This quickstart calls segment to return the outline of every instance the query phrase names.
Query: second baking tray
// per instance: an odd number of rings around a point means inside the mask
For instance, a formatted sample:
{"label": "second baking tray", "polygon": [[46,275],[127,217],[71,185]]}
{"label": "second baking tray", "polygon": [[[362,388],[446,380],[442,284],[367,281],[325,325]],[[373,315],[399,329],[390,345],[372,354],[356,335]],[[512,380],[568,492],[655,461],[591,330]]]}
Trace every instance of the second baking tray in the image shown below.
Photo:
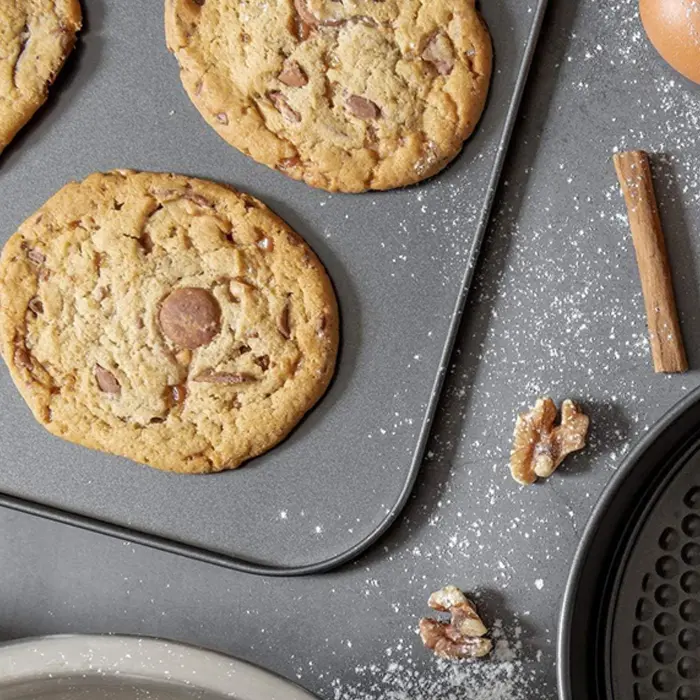
{"label": "second baking tray", "polygon": [[66,182],[100,170],[119,168],[179,172],[226,182],[258,196],[302,234],[323,260],[336,286],[342,313],[342,344],[338,373],[327,396],[284,444],[238,470],[211,476],[184,476],[160,472],[54,439],[35,423],[4,368],[0,372],[0,505],[245,571],[273,574],[295,574],[326,570],[355,556],[384,533],[406,502],[417,473],[519,103],[544,12],[546,0],[491,0],[481,8],[493,35],[497,63],[488,107],[478,130],[454,165],[431,181],[400,191],[349,196],[316,191],[252,162],[220,140],[195,111],[180,86],[176,63],[164,47],[162,2],[126,3],[120,0],[86,0],[86,26],[77,51],[52,92],[49,104],[0,159],[0,233],[3,244],[20,223]]}

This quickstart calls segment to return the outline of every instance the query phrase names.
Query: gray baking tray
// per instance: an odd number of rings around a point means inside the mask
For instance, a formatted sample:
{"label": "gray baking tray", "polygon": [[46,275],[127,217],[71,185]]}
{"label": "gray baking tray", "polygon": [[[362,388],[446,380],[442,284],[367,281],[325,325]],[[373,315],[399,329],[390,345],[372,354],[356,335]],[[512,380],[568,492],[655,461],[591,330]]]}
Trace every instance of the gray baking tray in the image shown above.
{"label": "gray baking tray", "polygon": [[181,89],[176,62],[164,47],[162,2],[125,2],[121,0],[84,0],[86,25],[77,50],[54,87],[48,104],[0,158],[0,238],[3,244],[25,218],[69,180],[83,178],[91,172],[121,167],[184,173],[230,183],[261,198],[307,239],[326,265],[337,289],[342,315],[342,347],[337,375],[326,397],[284,444],[236,471],[203,477],[168,474],[60,441],[35,423],[4,368],[0,371],[0,505],[251,573],[290,575],[327,570],[353,558],[383,534],[404,506],[418,471],[456,332],[545,10],[546,0],[490,0],[481,6],[494,38],[496,68],[489,102],[482,124],[454,165],[431,181],[401,191],[338,196],[311,189],[253,162],[224,143],[203,121]]}

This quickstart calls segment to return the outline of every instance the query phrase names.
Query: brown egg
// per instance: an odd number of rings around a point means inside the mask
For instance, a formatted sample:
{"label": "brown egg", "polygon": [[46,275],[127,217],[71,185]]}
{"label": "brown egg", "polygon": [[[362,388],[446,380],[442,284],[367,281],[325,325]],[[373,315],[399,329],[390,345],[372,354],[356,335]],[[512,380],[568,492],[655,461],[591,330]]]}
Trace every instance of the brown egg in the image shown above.
{"label": "brown egg", "polygon": [[642,23],[651,42],[663,58],[675,69],[689,79],[700,84],[700,0],[640,0],[640,12]]}

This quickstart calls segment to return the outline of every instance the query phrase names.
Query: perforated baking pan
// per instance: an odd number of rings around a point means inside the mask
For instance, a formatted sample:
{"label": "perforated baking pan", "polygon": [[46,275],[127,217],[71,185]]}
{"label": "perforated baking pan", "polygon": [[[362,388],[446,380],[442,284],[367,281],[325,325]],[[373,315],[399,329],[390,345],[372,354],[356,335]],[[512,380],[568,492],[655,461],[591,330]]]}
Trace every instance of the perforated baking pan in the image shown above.
{"label": "perforated baking pan", "polygon": [[598,502],[575,557],[561,613],[558,652],[559,689],[562,700],[695,700],[700,698],[700,390],[695,390],[664,417],[625,458]]}
{"label": "perforated baking pan", "polygon": [[338,373],[326,397],[284,444],[234,472],[200,478],[166,474],[57,440],[37,425],[14,388],[5,367],[0,372],[0,505],[247,572],[279,576],[324,571],[351,559],[379,538],[401,511],[417,475],[447,365],[544,14],[546,0],[492,0],[481,7],[493,35],[496,57],[495,75],[486,112],[478,130],[454,164],[433,180],[401,191],[350,196],[316,191],[255,163],[225,144],[203,121],[181,89],[176,62],[165,48],[162,3],[84,0],[86,24],[77,49],[53,89],[47,106],[4,153],[0,162],[0,242],[4,242],[31,213],[68,181],[117,167],[183,173],[229,183],[262,199],[304,236],[325,263],[336,286],[342,314],[342,343]]}

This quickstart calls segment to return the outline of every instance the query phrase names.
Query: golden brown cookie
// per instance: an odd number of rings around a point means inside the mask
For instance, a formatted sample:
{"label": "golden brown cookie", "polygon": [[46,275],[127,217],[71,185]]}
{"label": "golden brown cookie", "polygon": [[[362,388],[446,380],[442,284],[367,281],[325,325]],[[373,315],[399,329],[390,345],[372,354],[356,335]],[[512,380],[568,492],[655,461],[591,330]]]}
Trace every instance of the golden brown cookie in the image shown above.
{"label": "golden brown cookie", "polygon": [[76,34],[81,27],[81,9],[78,0],[0,0],[0,153],[7,146],[17,133],[30,119],[47,98],[49,88],[75,45]]}
{"label": "golden brown cookie", "polygon": [[17,386],[36,417],[52,433],[76,443],[120,455],[161,469],[192,473],[219,471],[236,467],[280,442],[324,393],[333,373],[338,343],[338,315],[334,292],[322,264],[303,240],[258,200],[222,185],[176,175],[119,171],[94,175],[61,189],[8,240],[0,259],[0,339],[2,353]]}
{"label": "golden brown cookie", "polygon": [[357,192],[369,189],[383,190],[411,184],[434,175],[456,156],[480,119],[487,96],[492,66],[492,48],[488,31],[472,0],[267,0],[263,2],[241,2],[237,0],[166,0],[166,35],[169,48],[177,57],[185,90],[205,119],[225,140],[254,159],[316,187],[334,191]]}

